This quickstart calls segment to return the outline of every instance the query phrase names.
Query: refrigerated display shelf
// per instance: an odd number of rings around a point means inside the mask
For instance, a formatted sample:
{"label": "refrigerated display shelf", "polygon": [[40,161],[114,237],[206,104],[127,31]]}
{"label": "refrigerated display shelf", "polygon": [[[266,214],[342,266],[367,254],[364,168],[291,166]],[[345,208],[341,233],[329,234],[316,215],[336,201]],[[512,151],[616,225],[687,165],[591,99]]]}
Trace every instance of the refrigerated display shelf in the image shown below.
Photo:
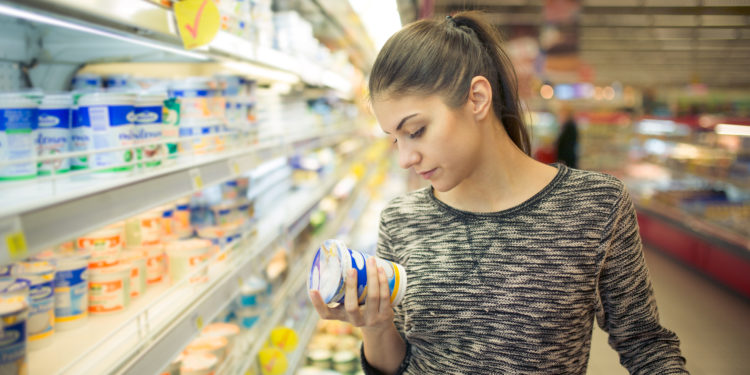
{"label": "refrigerated display shelf", "polygon": [[[334,145],[351,135],[351,131],[334,130],[321,134],[300,136],[287,140],[281,139],[218,155],[209,155],[179,162],[175,165],[132,176],[106,179],[94,177],[80,181],[60,181],[55,188],[57,193],[51,197],[48,184],[31,185],[21,190],[5,188],[3,209],[0,213],[0,222],[8,223],[18,219],[26,244],[26,250],[20,252],[0,251],[0,265],[33,255],[44,249],[96,229],[108,223],[124,219],[158,205],[178,199],[204,187],[234,178],[251,170],[263,161],[280,157],[286,157],[309,148]],[[0,233],[0,239],[17,232],[12,225],[0,225],[0,230],[6,227],[6,233]]]}
{"label": "refrigerated display shelf", "polygon": [[[98,35],[127,42],[156,51],[166,52],[194,62],[209,61],[228,63],[228,69],[241,73],[248,72],[252,75],[265,75],[271,80],[285,80],[283,76],[293,76],[311,85],[333,88],[346,97],[351,97],[352,84],[338,73],[322,67],[315,63],[268,48],[259,47],[246,40],[221,30],[208,46],[192,51],[185,51],[176,27],[173,10],[150,1],[114,0],[92,0],[80,1],[50,0],[6,0],[0,3],[0,13],[29,20],[80,31],[84,35]],[[92,58],[88,61],[103,60]],[[252,64],[247,67],[241,64]]]}
{"label": "refrigerated display shelf", "polygon": [[[109,316],[91,317],[84,328],[58,333],[53,337],[54,342],[46,348],[29,352],[30,375],[44,374],[118,373],[123,374],[156,373],[166,366],[169,359],[175,357],[189,340],[199,332],[203,322],[210,322],[239,292],[239,284],[243,276],[257,272],[260,262],[256,262],[268,247],[284,236],[291,221],[321,200],[348,171],[348,165],[338,168],[336,173],[332,173],[318,189],[296,191],[279,204],[272,214],[257,223],[257,237],[250,241],[251,232],[245,233],[243,240],[228,249],[235,249],[224,262],[217,266],[215,256],[205,264],[205,268],[194,271],[181,282],[171,287],[163,284],[150,289],[126,311]],[[211,281],[206,284],[191,285],[188,280],[206,270],[210,271]],[[284,301],[285,292],[278,297],[278,301]]]}

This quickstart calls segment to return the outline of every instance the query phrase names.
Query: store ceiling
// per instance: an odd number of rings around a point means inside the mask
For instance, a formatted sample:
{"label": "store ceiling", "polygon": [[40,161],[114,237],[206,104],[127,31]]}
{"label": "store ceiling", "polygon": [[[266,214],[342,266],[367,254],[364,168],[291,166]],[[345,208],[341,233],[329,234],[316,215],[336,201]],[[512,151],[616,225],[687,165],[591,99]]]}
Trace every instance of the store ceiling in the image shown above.
{"label": "store ceiling", "polygon": [[[639,87],[679,87],[691,83],[706,83],[709,87],[732,88],[745,88],[750,87],[750,9],[750,0],[583,0],[578,25],[578,57],[594,69],[594,83],[606,85],[615,81]],[[485,11],[491,21],[507,35],[520,27],[537,28],[542,25],[545,0],[433,0],[432,15],[439,17],[464,9],[477,9]],[[413,0],[398,0],[404,23],[417,19]]]}

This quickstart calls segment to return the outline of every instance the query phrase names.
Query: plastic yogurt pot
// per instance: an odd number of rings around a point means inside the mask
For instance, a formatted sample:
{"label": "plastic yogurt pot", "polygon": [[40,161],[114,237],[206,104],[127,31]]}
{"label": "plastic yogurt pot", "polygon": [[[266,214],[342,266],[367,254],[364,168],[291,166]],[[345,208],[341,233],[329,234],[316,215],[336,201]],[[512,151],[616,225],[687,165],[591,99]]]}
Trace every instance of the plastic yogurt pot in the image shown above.
{"label": "plastic yogurt pot", "polygon": [[240,288],[239,304],[243,307],[255,307],[259,306],[266,292],[268,284],[265,280],[255,277],[244,282]]}
{"label": "plastic yogurt pot", "polygon": [[[44,96],[39,106],[38,117],[38,125],[36,133],[34,137],[37,156],[52,156],[67,153],[70,149],[70,140],[72,125],[72,114],[71,110],[73,103],[73,99],[70,93],[64,94],[50,94]],[[54,173],[64,173],[70,170],[70,158],[60,158],[60,159],[45,161],[37,163],[38,175],[48,175]]]}
{"label": "plastic yogurt pot", "polygon": [[94,314],[103,314],[116,312],[124,310],[130,304],[130,290],[131,270],[129,266],[118,265],[110,267],[96,268],[90,270],[89,286],[89,313]]}
{"label": "plastic yogurt pot", "polygon": [[0,162],[12,162],[20,160],[27,160],[27,161],[10,165],[0,166],[0,181],[7,180],[16,180],[34,178],[37,174],[37,163],[33,160],[35,156],[34,136],[38,125],[38,103],[36,97],[29,93],[17,92],[19,93],[0,93]]}
{"label": "plastic yogurt pot", "polygon": [[185,198],[177,201],[175,206],[175,210],[173,214],[173,230],[174,234],[181,238],[186,238],[191,236],[193,232],[190,222],[190,202],[189,198]]}
{"label": "plastic yogurt pot", "polygon": [[233,343],[240,332],[240,328],[238,325],[230,323],[212,323],[203,328],[200,336],[209,338],[214,337],[222,337],[228,340],[227,353],[231,352]]}
{"label": "plastic yogurt pot", "polygon": [[145,251],[139,250],[124,250],[121,254],[121,262],[129,267],[130,267],[131,276],[130,281],[130,295],[131,299],[138,297],[144,293],[145,293],[147,282],[147,255]]}
{"label": "plastic yogurt pot", "polygon": [[[134,107],[135,97],[131,94],[111,92],[96,92],[82,95],[78,101],[78,108],[77,121],[79,127],[90,127],[94,150],[133,146],[133,130],[135,119]],[[89,163],[91,168],[105,168],[98,171],[108,173],[114,172],[121,173],[131,171],[134,166],[129,164],[134,158],[132,147],[121,150],[94,154]]]}
{"label": "plastic yogurt pot", "polygon": [[227,349],[229,342],[226,337],[218,336],[213,337],[199,336],[199,337],[190,342],[183,352],[187,355],[202,352],[209,353],[215,355],[220,362],[224,359],[227,353]]}
{"label": "plastic yogurt pot", "polygon": [[217,368],[219,361],[215,355],[205,352],[197,352],[187,355],[183,355],[180,368],[180,375],[212,375]]}
{"label": "plastic yogurt pot", "polygon": [[164,245],[160,244],[148,245],[127,249],[126,251],[142,252],[145,254],[146,264],[146,284],[150,285],[158,283],[162,281],[164,277],[166,266],[166,257],[164,251]]}
{"label": "plastic yogurt pot", "polygon": [[162,229],[161,230],[162,218],[162,212],[153,210],[126,220],[125,225],[125,246],[132,247],[157,244],[161,241]]}
{"label": "plastic yogurt pot", "polygon": [[47,251],[36,255],[36,259],[47,261],[53,264],[56,270],[54,283],[55,303],[55,328],[60,331],[76,328],[84,324],[88,316],[88,265],[91,255],[86,251],[81,251],[63,254]]}
{"label": "plastic yogurt pot", "polygon": [[29,262],[20,262],[14,270],[19,279],[26,280],[30,283],[29,296],[30,304],[30,308],[27,326],[29,348],[34,349],[42,348],[50,343],[55,330],[55,299],[54,292],[55,268],[51,263],[43,261],[33,261]]}
{"label": "plastic yogurt pot", "polygon": [[[165,246],[165,250],[168,260],[168,271],[172,284],[176,283],[187,276],[197,268],[201,267],[210,254],[213,246],[211,241],[203,239],[189,239],[170,242]],[[202,272],[190,279],[190,283],[198,283],[207,281],[207,269],[205,266]]]}
{"label": "plastic yogurt pot", "polygon": [[166,93],[162,94],[157,94],[142,94],[137,97],[134,106],[135,116],[134,141],[138,144],[143,145],[137,148],[137,160],[142,161],[142,165],[148,168],[159,166],[165,153],[164,145],[160,143],[156,144],[148,144],[160,141],[163,135],[163,124],[162,119],[164,102],[167,98]]}
{"label": "plastic yogurt pot", "polygon": [[236,310],[236,314],[238,323],[245,329],[249,329],[253,327],[257,323],[260,318],[262,311],[260,307],[250,307],[246,308],[240,308]]}
{"label": "plastic yogurt pot", "polygon": [[0,374],[28,374],[27,353],[27,323],[29,308],[26,302],[26,297],[16,298],[20,294],[28,295],[29,286],[28,282],[4,277],[0,282]]}
{"label": "plastic yogurt pot", "polygon": [[87,250],[91,253],[90,268],[108,267],[117,265],[119,261],[119,255],[123,247],[124,235],[122,226],[116,224],[88,234],[77,239],[76,246],[78,249]]}
{"label": "plastic yogurt pot", "polygon": [[161,236],[171,236],[174,234],[173,223],[174,218],[175,205],[171,204],[172,205],[166,205],[160,206],[154,209],[154,211],[158,211],[161,216]]}
{"label": "plastic yogurt pot", "polygon": [[[315,254],[308,284],[308,289],[318,291],[326,304],[344,303],[345,293],[345,283],[348,270],[354,268],[357,272],[357,283],[358,301],[360,305],[365,303],[367,292],[367,260],[373,256],[354,250],[348,249],[344,242],[337,240],[329,239],[324,242]],[[402,265],[375,257],[378,267],[382,267],[385,272],[391,296],[391,305],[399,305],[406,291],[407,277],[405,269]]]}

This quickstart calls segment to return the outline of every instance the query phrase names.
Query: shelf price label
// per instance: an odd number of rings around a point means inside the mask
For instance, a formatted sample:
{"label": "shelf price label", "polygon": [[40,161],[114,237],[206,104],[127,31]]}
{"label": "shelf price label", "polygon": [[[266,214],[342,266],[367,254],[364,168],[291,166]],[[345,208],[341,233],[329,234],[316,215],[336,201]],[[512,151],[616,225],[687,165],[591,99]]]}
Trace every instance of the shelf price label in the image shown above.
{"label": "shelf price label", "polygon": [[196,326],[199,332],[202,331],[202,330],[204,326],[204,321],[202,316],[200,315],[199,314],[195,320]]}
{"label": "shelf price label", "polygon": [[196,168],[189,170],[189,174],[193,189],[194,190],[199,190],[203,189],[203,185],[204,186],[201,174],[200,169]]}
{"label": "shelf price label", "polygon": [[0,219],[0,252],[5,253],[7,252],[12,260],[18,260],[27,257],[28,253],[28,248],[24,233],[21,226],[21,222],[19,216],[14,216]]}
{"label": "shelf price label", "polygon": [[210,43],[218,32],[220,25],[220,15],[218,9],[213,0],[184,0],[174,3],[174,12],[182,41],[185,49],[193,49]]}
{"label": "shelf price label", "polygon": [[232,159],[228,161],[230,170],[233,175],[237,176],[241,174],[241,170],[239,164],[240,163],[236,160]]}

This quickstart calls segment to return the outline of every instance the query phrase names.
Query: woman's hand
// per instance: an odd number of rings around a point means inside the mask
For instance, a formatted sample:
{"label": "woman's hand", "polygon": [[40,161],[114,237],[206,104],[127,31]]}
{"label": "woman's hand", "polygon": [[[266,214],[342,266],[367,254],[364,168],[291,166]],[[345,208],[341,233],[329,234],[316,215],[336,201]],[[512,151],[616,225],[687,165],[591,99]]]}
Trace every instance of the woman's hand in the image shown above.
{"label": "woman's hand", "polygon": [[310,297],[315,308],[322,319],[329,320],[338,320],[348,322],[357,327],[367,330],[375,331],[388,328],[393,326],[394,315],[390,301],[390,292],[384,270],[377,266],[374,256],[367,259],[367,275],[366,300],[363,306],[358,306],[357,285],[357,274],[355,269],[348,270],[344,304],[331,308],[325,304],[317,290],[310,291]]}

